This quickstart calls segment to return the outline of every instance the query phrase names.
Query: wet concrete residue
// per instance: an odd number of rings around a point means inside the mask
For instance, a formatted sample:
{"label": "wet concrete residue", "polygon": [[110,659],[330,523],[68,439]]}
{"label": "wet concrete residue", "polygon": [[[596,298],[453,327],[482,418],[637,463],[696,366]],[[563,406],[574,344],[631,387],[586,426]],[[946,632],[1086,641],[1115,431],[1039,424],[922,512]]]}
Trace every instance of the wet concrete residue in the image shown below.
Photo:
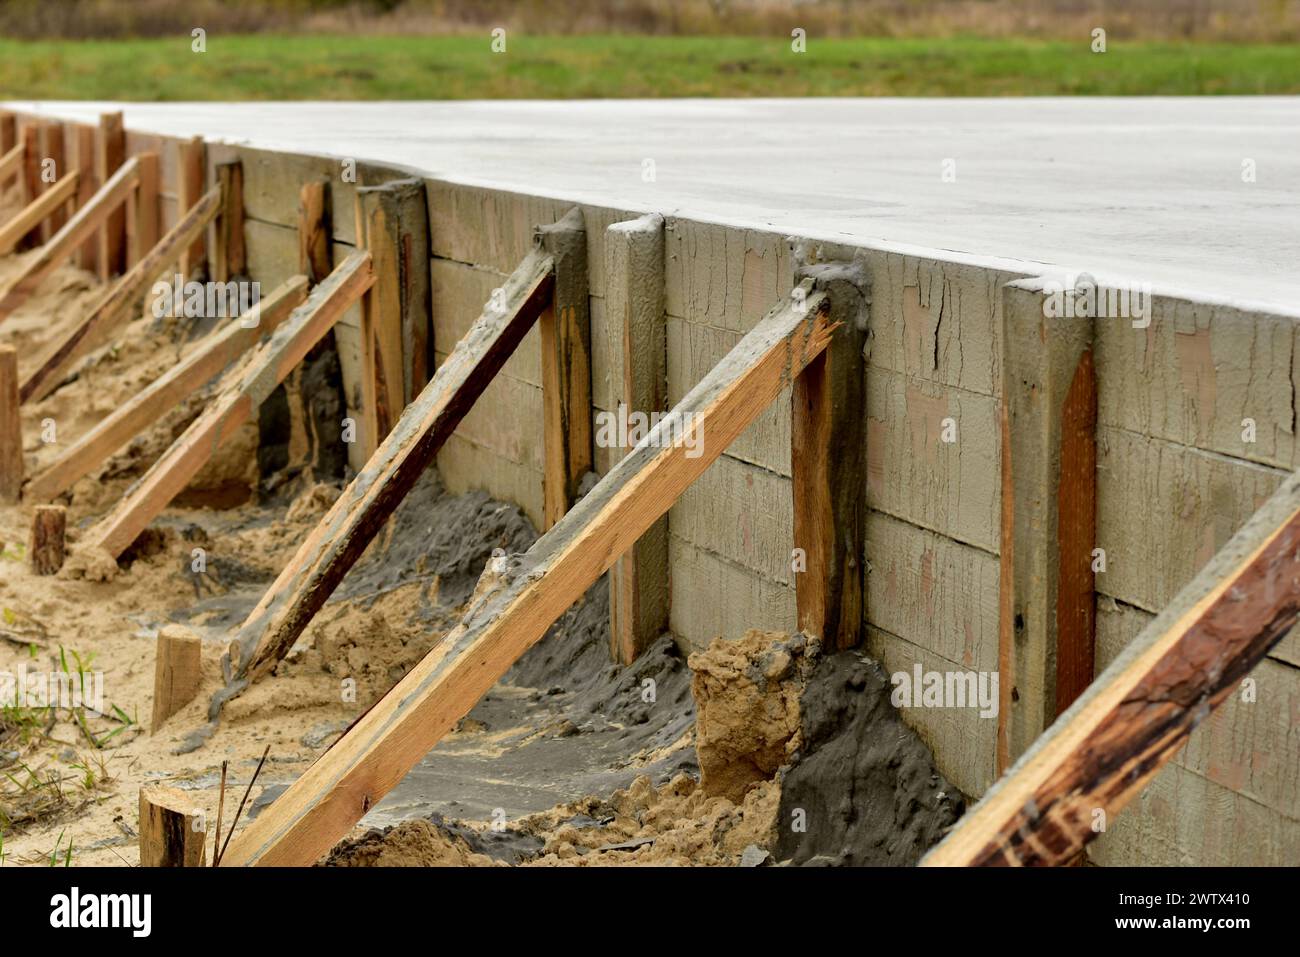
{"label": "wet concrete residue", "polygon": [[[889,678],[874,660],[851,650],[819,659],[800,697],[802,751],[783,773],[776,858],[798,864],[913,866],[963,813],[966,799],[936,770],[929,750],[891,704]],[[808,827],[800,832],[790,826],[798,810],[803,812]]]}

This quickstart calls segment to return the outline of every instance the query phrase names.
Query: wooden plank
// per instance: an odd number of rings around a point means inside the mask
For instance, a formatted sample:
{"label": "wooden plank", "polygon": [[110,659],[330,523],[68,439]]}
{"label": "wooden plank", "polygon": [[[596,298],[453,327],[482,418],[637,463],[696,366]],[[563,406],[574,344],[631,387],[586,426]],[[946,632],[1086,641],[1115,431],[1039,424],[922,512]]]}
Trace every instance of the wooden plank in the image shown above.
{"label": "wooden plank", "polygon": [[75,251],[77,247],[101,226],[112,212],[129,199],[138,179],[139,165],[133,158],[125,164],[102,186],[89,203],[81,207],[55,236],[24,264],[24,268],[0,293],[0,324],[30,297],[44,280]]}
{"label": "wooden plank", "polygon": [[24,468],[17,354],[16,347],[0,343],[0,502],[17,502],[21,492]]}
{"label": "wooden plank", "polygon": [[[42,158],[51,164],[52,182],[47,182],[44,169],[42,171],[43,188],[47,191],[65,177],[69,170],[66,160],[63,124],[56,122],[48,122],[42,125]],[[51,211],[48,220],[42,223],[41,231],[42,242],[47,241],[66,223],[66,208],[61,204]]]}
{"label": "wooden plank", "polygon": [[216,213],[220,204],[220,191],[214,188],[201,202],[190,210],[156,246],[113,285],[89,316],[55,345],[23,382],[21,394],[23,402],[38,400],[54,389],[70,369],[72,365],[119,323],[138,302],[145,290],[169,264],[175,261],[192,237],[201,232]]}
{"label": "wooden plank", "polygon": [[552,294],[553,265],[549,256],[535,249],[506,281],[502,303],[491,302],[376,452],[305,541],[235,635],[241,651],[235,670],[251,681],[273,670],[426,468],[541,313]]}
{"label": "wooden plank", "polygon": [[[576,599],[668,509],[677,496],[712,463],[763,407],[780,395],[783,385],[826,347],[832,335],[827,296],[815,290],[808,294],[806,311],[783,301],[673,410],[673,414],[616,466],[524,555],[508,563],[462,622],[346,733],[336,744],[247,828],[232,845],[222,865],[310,865],[326,852],[418,762]],[[703,454],[690,458],[684,428]]]}
{"label": "wooden plank", "polygon": [[140,166],[140,175],[135,202],[126,204],[128,264],[133,267],[157,245],[160,233],[161,215],[160,192],[160,160],[157,152],[145,152],[136,155]]}
{"label": "wooden plank", "polygon": [[[108,183],[116,172],[127,162],[125,135],[122,112],[101,114],[96,143],[96,177],[100,183]],[[126,269],[126,219],[124,210],[115,206],[105,218],[99,231],[96,255],[100,278],[105,281]]]}
{"label": "wooden plank", "polygon": [[[73,138],[75,163],[79,178],[79,183],[75,206],[78,210],[88,205],[98,190],[100,183],[96,176],[96,131],[94,127],[84,124],[69,124]],[[86,270],[98,273],[98,239],[92,235],[87,238],[77,253],[77,265]]]}
{"label": "wooden plank", "polygon": [[141,788],[139,795],[139,835],[140,867],[203,867],[205,863],[205,845],[206,835],[201,810],[195,807],[193,797],[178,788],[152,783]]}
{"label": "wooden plank", "polygon": [[585,226],[581,209],[575,207],[553,225],[537,227],[536,238],[554,260],[556,280],[553,303],[540,319],[545,436],[544,521],[547,529],[557,523],[574,502],[582,479],[592,467],[591,345]]}
{"label": "wooden plank", "polygon": [[1056,864],[1070,861],[1094,838],[1093,815],[1100,808],[1111,820],[1183,746],[1190,732],[1230,695],[1300,617],[1300,475],[1292,475],[1180,594],[1112,663],[922,863],[927,865]]}
{"label": "wooden plank", "polygon": [[[605,232],[607,316],[621,338],[622,374],[617,385],[618,401],[629,416],[636,412],[647,416],[667,411],[667,352],[664,307],[664,219],[656,213],[609,226]],[[631,663],[668,628],[669,605],[668,516],[662,517],[610,569],[610,612],[611,658],[623,664]],[[615,449],[617,459],[627,454],[636,443],[629,441]]]}
{"label": "wooden plank", "polygon": [[107,517],[86,534],[89,547],[99,549],[116,558],[128,547],[155,516],[179,493],[228,438],[235,433],[298,363],[373,282],[368,253],[357,252],[347,258],[250,358],[239,374],[232,377],[211,404],[167,450]]}
{"label": "wooden plank", "polygon": [[[998,722],[1004,760],[1016,760],[1058,715],[1058,700],[1072,699],[1092,676],[1079,670],[1083,661],[1091,661],[1093,638],[1092,532],[1095,513],[1095,439],[1096,389],[1091,360],[1092,318],[1048,318],[1042,280],[1021,280],[1003,286],[1003,400],[1007,414],[1008,464],[1002,475],[1002,498],[1011,500],[1011,542],[1003,537],[1000,582],[1011,625],[1003,628]],[[1058,665],[1063,649],[1067,686],[1057,691]]]}
{"label": "wooden plank", "polygon": [[365,419],[363,439],[368,456],[378,448],[418,389],[411,389],[416,381],[422,389],[428,375],[429,311],[428,225],[422,182],[405,179],[378,187],[359,188],[356,193],[357,231],[361,246],[372,252],[377,280],[363,302],[361,333],[363,372],[362,406]]}
{"label": "wooden plank", "polygon": [[63,565],[65,554],[66,513],[63,505],[40,505],[34,509],[28,544],[28,559],[33,572],[38,575],[51,575],[57,573]]}
{"label": "wooden plank", "polygon": [[[12,111],[0,110],[0,153],[8,153],[17,143],[17,135],[16,116]],[[5,181],[0,177],[0,186]]]}
{"label": "wooden plank", "polygon": [[7,255],[15,250],[25,235],[52,217],[55,212],[63,210],[65,206],[76,194],[79,183],[79,175],[74,171],[62,177],[51,189],[44,192],[0,229],[0,255]]}
{"label": "wooden plank", "polygon": [[286,281],[257,305],[257,323],[246,324],[244,318],[231,322],[183,360],[129,400],[72,445],[57,459],[30,480],[23,493],[27,501],[49,501],[61,494],[115,451],[170,410],[257,344],[261,337],[271,332],[306,298],[307,282],[305,277],[298,276]]}
{"label": "wooden plank", "polygon": [[[178,215],[183,215],[205,196],[206,168],[206,147],[202,137],[196,136],[189,140],[178,144],[178,181],[177,185],[178,203]],[[188,249],[182,254],[180,271],[187,281],[193,279],[198,271],[205,269],[206,242],[202,235],[193,240]]]}
{"label": "wooden plank", "polygon": [[[21,137],[23,152],[20,181],[22,186],[22,201],[25,206],[29,206],[37,200],[43,191],[41,175],[40,127],[32,122],[22,128]],[[17,245],[18,250],[31,249],[41,244],[42,238],[39,223],[22,236]]]}
{"label": "wooden plank", "polygon": [[326,179],[302,184],[300,192],[300,202],[298,215],[299,257],[299,270],[313,285],[324,279],[332,269],[330,220],[329,183]]}
{"label": "wooden plank", "polygon": [[179,625],[172,624],[161,627],[156,645],[154,692],[150,733],[157,733],[166,720],[195,698],[201,683],[201,666],[202,642],[198,635]]}
{"label": "wooden plank", "polygon": [[820,638],[826,651],[844,650],[861,644],[865,619],[863,562],[865,527],[866,454],[865,373],[863,350],[866,340],[870,281],[863,263],[825,263],[806,268],[804,274],[815,277],[830,294],[833,319],[843,325],[833,344],[795,379],[792,400],[791,464],[795,547],[803,561],[793,563],[799,628],[804,634]]}
{"label": "wooden plank", "polygon": [[222,191],[222,209],[217,221],[213,269],[215,281],[224,283],[247,275],[247,262],[244,223],[243,168],[241,162],[219,163],[216,168],[218,184]]}
{"label": "wooden plank", "polygon": [[4,152],[0,159],[0,188],[4,187],[9,181],[17,176],[22,169],[24,153],[24,146],[20,143]]}

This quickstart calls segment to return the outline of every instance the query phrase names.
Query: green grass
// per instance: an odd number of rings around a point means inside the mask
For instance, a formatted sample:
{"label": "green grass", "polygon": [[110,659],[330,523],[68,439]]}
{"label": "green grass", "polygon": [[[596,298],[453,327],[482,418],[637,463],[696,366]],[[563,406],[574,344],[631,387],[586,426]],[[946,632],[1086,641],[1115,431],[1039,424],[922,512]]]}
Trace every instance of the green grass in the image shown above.
{"label": "green grass", "polygon": [[1261,94],[1300,93],[1300,54],[1294,46],[1240,46],[1216,44],[1112,43],[1107,53],[1094,55],[1086,44],[1027,40],[943,39],[810,40],[807,54],[791,53],[789,40],[758,38],[539,37],[511,36],[506,54],[491,53],[487,36],[420,37],[254,36],[209,36],[207,53],[191,53],[188,36],[162,40],[62,42],[0,41],[0,99],[48,98],[141,100],[574,98],[715,96],[896,95],[916,96]]}

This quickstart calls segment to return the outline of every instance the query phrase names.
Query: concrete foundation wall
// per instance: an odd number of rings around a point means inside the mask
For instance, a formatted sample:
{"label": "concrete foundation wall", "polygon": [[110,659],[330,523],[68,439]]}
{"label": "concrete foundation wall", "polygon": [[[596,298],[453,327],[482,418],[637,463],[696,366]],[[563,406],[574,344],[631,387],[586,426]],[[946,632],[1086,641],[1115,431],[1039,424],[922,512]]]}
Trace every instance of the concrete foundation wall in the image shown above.
{"label": "concrete foundation wall", "polygon": [[[666,218],[665,307],[668,401],[676,404],[789,289],[800,260],[863,258],[872,280],[867,364],[867,648],[889,670],[998,670],[1001,473],[1002,286],[1024,274],[869,249],[799,243],[782,234]],[[1099,387],[1097,544],[1107,551],[1107,570],[1098,576],[1097,667],[1101,670],[1297,465],[1296,396],[1300,367],[1294,320],[1161,299],[1149,330],[1135,331],[1122,320],[1097,320],[1096,353]],[[1300,644],[1293,634],[1256,671],[1257,701],[1228,703],[1199,729],[1174,762],[1092,847],[1098,863],[1295,863],[1300,857]],[[794,629],[789,389],[678,501],[669,515],[670,627],[685,650],[756,628]],[[534,225],[559,220],[571,203],[428,180],[434,351],[440,362],[530,247]],[[519,506],[541,526],[543,437],[539,335],[534,329],[439,454],[438,467],[453,492],[479,488]],[[339,183],[337,161],[212,145],[207,161],[243,160],[249,268],[253,278],[271,285],[297,271],[297,196],[301,182],[330,178],[336,258],[355,243],[352,185]],[[913,709],[903,713],[934,752],[939,767],[965,793],[978,797],[993,782],[996,722],[972,709]],[[584,206],[590,274],[593,410],[614,410],[622,374],[621,329],[611,327],[605,312],[605,228],[637,213]],[[361,420],[358,316],[355,309],[335,330],[350,415]],[[158,148],[163,156],[164,216],[175,220],[176,143],[132,135],[129,149]],[[408,174],[361,166],[362,186]],[[1255,418],[1257,442],[1240,441],[1244,417]],[[596,449],[596,468],[608,470],[613,452]],[[956,442],[940,437],[947,418],[956,422]]]}

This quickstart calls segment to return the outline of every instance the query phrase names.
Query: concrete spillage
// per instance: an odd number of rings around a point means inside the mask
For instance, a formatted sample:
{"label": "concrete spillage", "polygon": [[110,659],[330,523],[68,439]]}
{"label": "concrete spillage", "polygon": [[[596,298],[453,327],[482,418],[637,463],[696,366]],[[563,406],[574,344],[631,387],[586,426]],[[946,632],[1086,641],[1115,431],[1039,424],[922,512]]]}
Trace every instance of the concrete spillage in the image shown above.
{"label": "concrete spillage", "polygon": [[[396,504],[431,463],[451,496],[477,491],[514,506],[545,535],[500,581],[491,580],[448,650],[448,662],[493,638],[492,623],[563,559],[590,571],[597,559],[564,557],[593,517],[619,507],[607,481],[672,450],[698,471],[636,540],[609,540],[609,654],[626,666],[669,633],[682,656],[755,629],[814,639],[825,652],[870,656],[873,714],[892,674],[909,680],[893,703],[955,793],[995,801],[998,776],[1043,754],[1044,734],[1099,699],[1095,675],[1116,674],[1204,581],[1199,575],[1300,466],[1296,397],[1300,384],[1300,313],[1282,303],[1286,281],[1261,281],[1259,303],[1224,269],[1203,271],[1179,242],[1148,271],[1133,243],[1072,237],[1042,251],[987,224],[953,225],[962,249],[1006,250],[1011,259],[945,250],[936,225],[907,226],[907,246],[879,241],[863,216],[827,212],[819,229],[763,205],[781,199],[770,181],[683,186],[680,206],[613,189],[603,178],[609,144],[576,173],[544,161],[535,187],[518,167],[457,146],[442,164],[428,145],[373,140],[393,165],[359,161],[354,182],[327,156],[235,144],[241,112],[212,112],[212,138],[200,141],[170,108],[127,107],[123,152],[97,194],[77,182],[78,207],[0,297],[0,320],[15,312],[50,272],[45,250],[105,268],[129,255],[97,230],[138,188],[140,154],[160,156],[159,236],[167,236],[223,169],[239,182],[237,279],[269,290],[365,249],[382,278],[314,347],[336,357],[341,422],[362,423],[363,441],[345,448],[352,482],[313,532],[309,563],[269,592],[242,629],[213,713],[277,666]],[[1248,701],[1226,684],[1207,691],[1222,706],[1186,722],[1184,742],[1141,793],[1086,780],[1132,804],[1084,849],[1069,832],[1067,808],[1043,822],[1056,846],[1103,864],[1288,864],[1300,859],[1300,758],[1293,704],[1300,691],[1300,636],[1290,631],[1249,647],[1258,694]],[[791,323],[789,366],[772,377],[774,400],[744,411],[745,426],[721,449],[690,414],[707,408],[700,385],[743,379],[734,349],[802,301],[817,307],[805,326]],[[316,792],[245,855],[274,857],[285,833],[301,839],[318,809],[342,800],[315,778]],[[16,499],[24,482],[21,441],[0,437],[0,496]],[[183,278],[231,268],[226,251],[201,248],[186,236]],[[251,410],[268,401],[289,370],[272,363],[247,389]],[[426,664],[407,692],[460,684],[450,665]],[[311,107],[286,127],[285,140],[317,151]],[[40,115],[85,119],[104,105],[46,104]],[[347,743],[345,775],[370,774],[372,757]],[[1093,730],[1109,746],[1129,740],[1109,717]],[[0,381],[14,383],[19,358],[0,346]],[[1252,820],[1263,840],[1229,840],[1236,820]],[[893,106],[849,104],[849,112],[894,117]],[[301,204],[313,207],[315,235],[300,238]],[[283,115],[271,106],[241,116],[274,123]],[[926,698],[927,684],[974,694]],[[813,191],[843,204],[834,179]],[[809,711],[859,713],[838,700]],[[49,392],[79,373],[61,365]],[[16,421],[19,404],[0,395],[0,409]],[[815,339],[819,354],[804,367],[802,348]],[[998,197],[981,192],[970,201],[984,210]],[[994,853],[971,838],[967,857]],[[821,353],[824,323],[840,325]],[[72,568],[84,544],[69,536]],[[845,657],[835,673],[859,673]]]}

